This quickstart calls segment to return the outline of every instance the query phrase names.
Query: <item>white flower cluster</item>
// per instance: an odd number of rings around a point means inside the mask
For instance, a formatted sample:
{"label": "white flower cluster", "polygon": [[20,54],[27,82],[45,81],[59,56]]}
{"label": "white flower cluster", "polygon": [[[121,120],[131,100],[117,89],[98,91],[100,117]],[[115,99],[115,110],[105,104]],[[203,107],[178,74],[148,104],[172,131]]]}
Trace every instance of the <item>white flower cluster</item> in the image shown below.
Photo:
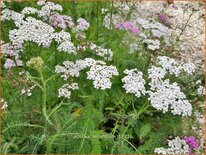
{"label": "white flower cluster", "polygon": [[31,41],[36,43],[40,46],[47,47],[49,47],[51,43],[53,38],[52,39],[52,35],[54,31],[54,30],[51,26],[45,23],[40,20],[36,20],[36,19],[32,17],[27,17],[25,21],[24,20],[19,28],[20,29],[14,29],[9,32],[9,37],[13,45],[14,44],[22,44],[26,41]]}
{"label": "white flower cluster", "polygon": [[187,100],[185,95],[181,90],[177,83],[175,82],[171,84],[170,83],[169,79],[163,80],[163,79],[167,73],[173,74],[177,76],[179,76],[180,73],[184,72],[190,75],[191,74],[195,72],[195,68],[194,64],[190,63],[185,64],[177,62],[175,60],[165,56],[159,56],[158,58],[158,62],[161,66],[162,67],[157,67],[153,66],[149,69],[148,70],[149,77],[152,81],[148,84],[151,86],[149,91],[148,92],[150,96],[149,99],[150,100],[153,107],[159,110],[162,110],[164,113],[168,111],[170,106],[170,108],[172,113],[175,115],[190,116],[192,113],[192,107],[188,100]]}
{"label": "white flower cluster", "polygon": [[70,77],[79,77],[80,73],[80,71],[86,67],[85,64],[81,64],[85,62],[81,60],[79,60],[75,62],[69,61],[64,61],[63,64],[64,66],[57,65],[55,68],[55,72],[59,74],[60,73],[62,73],[61,77],[65,79],[63,80],[67,80]]}
{"label": "white flower cluster", "polygon": [[22,23],[24,20],[23,21],[24,15],[22,14],[9,9],[5,9],[3,10],[2,11],[1,19],[2,21],[9,20],[13,20],[16,26],[19,27]]}
{"label": "white flower cluster", "polygon": [[137,17],[136,22],[141,25],[144,29],[151,29],[153,35],[156,37],[161,38],[159,37],[164,37],[168,36],[169,32],[169,29],[165,26],[158,22],[152,22],[148,20],[140,18],[138,18]]}
{"label": "white flower cluster", "polygon": [[160,148],[156,148],[154,152],[158,154],[189,154],[189,145],[186,144],[185,140],[178,138],[180,137],[174,137],[176,138],[172,140],[168,140],[168,144],[169,148],[166,149],[162,147]]}
{"label": "white flower cluster", "polygon": [[41,10],[39,10],[39,13],[38,13],[40,17],[41,17],[45,20],[48,20],[49,17],[54,10],[59,11],[61,12],[63,9],[61,5],[53,3],[54,2],[44,2],[46,3],[41,3],[41,7],[42,6]]}
{"label": "white flower cluster", "polygon": [[64,66],[57,65],[55,68],[55,72],[57,73],[61,73],[62,74],[61,77],[63,77],[65,81],[66,80],[70,77],[79,77],[80,73],[80,71],[88,67],[90,67],[90,69],[87,73],[87,79],[93,80],[93,84],[95,88],[100,89],[112,88],[111,87],[111,83],[109,79],[114,75],[118,75],[118,73],[116,67],[112,66],[106,66],[104,61],[97,61],[91,58],[86,58],[83,60],[77,60],[75,63],[70,61],[64,61],[63,64]]}
{"label": "white flower cluster", "polygon": [[[19,57],[19,52],[23,50],[23,44],[28,41],[36,43],[40,46],[46,47],[46,48],[50,47],[52,41],[55,40],[58,44],[57,50],[71,54],[76,54],[77,50],[71,40],[71,36],[69,32],[63,31],[66,27],[72,28],[72,32],[77,33],[76,36],[81,38],[85,39],[84,31],[89,28],[89,23],[84,19],[80,17],[77,21],[77,25],[75,26],[70,16],[62,15],[52,11],[62,11],[62,7],[58,4],[51,2],[40,1],[36,3],[42,8],[40,10],[30,7],[26,7],[19,13],[12,10],[6,9],[2,10],[2,20],[14,20],[17,29],[10,30],[9,35],[10,43],[3,44],[3,50],[4,56],[9,57],[6,61],[4,66],[7,69],[12,67],[21,66],[23,65]],[[107,60],[112,60],[113,53],[112,53],[111,49],[105,49],[92,43],[88,43],[89,47],[95,54],[105,58]],[[36,14],[41,17],[47,22],[43,22],[42,20],[38,20],[30,16],[25,15]],[[63,29],[61,32],[55,32],[55,30],[52,26],[57,27]],[[76,46],[79,47],[81,46]]]}
{"label": "white flower cluster", "polygon": [[63,97],[69,99],[71,95],[71,91],[69,90],[75,90],[79,89],[78,84],[76,83],[72,83],[70,84],[64,84],[58,91],[58,97]]}
{"label": "white flower cluster", "polygon": [[72,42],[71,41],[71,35],[69,33],[62,30],[63,31],[58,32],[60,33],[54,33],[53,35],[53,39],[60,45],[57,48],[58,51],[61,51],[66,52],[70,54],[76,54],[76,48]]}
{"label": "white flower cluster", "polygon": [[162,110],[164,112],[162,113],[168,112],[170,106],[171,111],[174,115],[191,116],[192,112],[192,107],[188,100],[186,98],[185,94],[182,92],[181,91],[179,86],[175,83],[170,84],[169,81],[169,79],[162,81],[159,82],[162,83],[157,86],[156,87],[155,91],[149,91],[149,96],[150,94],[149,100],[151,101],[151,105],[158,110]]}
{"label": "white flower cluster", "polygon": [[113,66],[97,65],[98,64],[91,66],[90,70],[87,73],[87,79],[93,80],[93,82],[94,88],[98,89],[102,89],[103,90],[111,88],[112,84],[110,80],[110,78],[114,75],[118,75],[118,71],[117,71],[116,67]]}
{"label": "white flower cluster", "polygon": [[201,86],[200,85],[198,89],[198,93],[200,96],[204,96],[205,94],[205,87]]}
{"label": "white flower cluster", "polygon": [[187,63],[182,63],[178,62],[173,59],[166,56],[160,56],[156,59],[158,59],[158,63],[163,67],[163,69],[167,70],[170,74],[174,74],[177,78],[178,77],[180,73],[185,72],[190,75],[193,75],[195,72],[196,66],[192,63],[191,62]]}
{"label": "white flower cluster", "polygon": [[69,33],[62,30],[63,31],[61,31],[58,33],[54,33],[53,36],[54,40],[60,45],[57,48],[58,51],[62,51],[70,54],[76,54],[76,48],[72,42],[71,39],[71,35]]}
{"label": "white flower cluster", "polygon": [[162,37],[164,39],[165,43],[168,43],[168,36],[170,31],[169,28],[158,22],[153,22],[155,21],[151,22],[151,21],[140,18],[139,18],[136,20],[137,24],[141,25],[143,29],[147,30],[151,30],[152,33],[147,33],[141,32],[143,33],[139,36],[143,36],[142,38],[144,43],[146,43],[148,45],[147,48],[153,51],[160,48],[160,40],[158,40]]}
{"label": "white flower cluster", "polygon": [[[149,82],[150,88],[150,90],[146,91],[144,85],[145,85],[145,81],[143,78],[143,74],[136,69],[129,70],[127,69],[123,72],[128,75],[126,76],[121,80],[124,82],[123,88],[126,90],[126,93],[131,93],[135,94],[136,97],[140,97],[142,95],[149,94],[149,98],[148,99],[151,103],[152,106],[158,110],[160,110],[164,112],[162,113],[168,112],[170,108],[172,110],[171,111],[174,115],[191,116],[192,112],[192,106],[186,98],[186,95],[182,92],[180,87],[176,82],[172,83],[170,83],[169,79],[164,80],[165,76],[168,72],[172,74],[176,73],[174,67],[179,68],[181,68],[180,72],[184,71],[188,74],[194,73],[193,66],[191,70],[190,66],[182,64],[179,63],[174,60],[164,56],[165,57],[158,57],[159,63],[163,66],[161,67],[152,66],[149,70],[148,68],[148,76],[151,81]],[[166,62],[167,59],[168,65]]]}
{"label": "white flower cluster", "polygon": [[39,10],[35,8],[31,7],[27,7],[23,8],[23,10],[21,12],[21,14],[25,14],[23,15],[28,14],[32,14],[39,13]]}
{"label": "white flower cluster", "polygon": [[146,94],[145,85],[144,87],[145,83],[145,80],[143,78],[143,73],[137,70],[138,69],[133,69],[129,70],[127,69],[123,72],[128,75],[126,76],[122,79],[122,82],[124,82],[123,88],[126,90],[126,93],[130,93],[135,94],[136,97],[141,97],[139,96],[144,95]]}
{"label": "white flower cluster", "polygon": [[[18,44],[20,45],[16,44],[18,45],[14,45],[7,43],[2,42],[1,48],[2,46],[2,52],[3,56],[10,57],[8,58],[7,58],[5,63],[4,64],[4,68],[8,69],[12,67],[21,66],[23,66],[23,64],[21,60],[19,58],[19,52],[22,48],[22,45]],[[12,58],[14,59],[11,59]]]}

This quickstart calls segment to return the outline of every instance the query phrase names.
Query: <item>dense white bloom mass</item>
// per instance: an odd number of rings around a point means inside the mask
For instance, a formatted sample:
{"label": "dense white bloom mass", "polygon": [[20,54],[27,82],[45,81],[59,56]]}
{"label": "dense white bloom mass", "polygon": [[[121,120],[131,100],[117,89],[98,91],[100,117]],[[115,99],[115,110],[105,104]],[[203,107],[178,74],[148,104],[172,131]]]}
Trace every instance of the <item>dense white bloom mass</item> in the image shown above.
{"label": "dense white bloom mass", "polygon": [[156,148],[154,152],[158,154],[189,154],[189,145],[186,144],[185,140],[178,138],[180,137],[174,137],[176,138],[172,140],[168,140],[168,144],[169,148],[166,149],[162,147],[160,148]]}
{"label": "dense white bloom mass", "polygon": [[143,73],[137,70],[138,69],[133,69],[129,70],[127,69],[123,72],[128,75],[126,76],[122,79],[122,82],[124,82],[123,88],[126,90],[126,93],[130,93],[135,94],[136,97],[140,97],[142,93],[143,96],[144,95],[146,94],[145,85],[144,87],[145,83],[145,80],[143,78]]}
{"label": "dense white bloom mass", "polygon": [[80,73],[80,71],[88,67],[90,67],[90,69],[91,70],[87,71],[87,79],[93,80],[93,84],[95,88],[99,89],[103,89],[111,88],[111,84],[112,86],[110,79],[113,75],[118,75],[118,72],[115,66],[106,66],[104,61],[97,61],[91,58],[86,58],[83,60],[78,60],[75,62],[68,61],[64,61],[63,64],[64,66],[57,65],[55,71],[56,73],[60,73],[62,74],[61,77],[63,77],[65,81],[66,80],[70,77],[79,77]]}
{"label": "dense white bloom mass", "polygon": [[52,35],[54,31],[54,30],[52,27],[45,23],[40,20],[36,20],[36,19],[32,17],[30,17],[26,18],[26,21],[22,22],[22,25],[18,28],[20,29],[15,29],[10,31],[9,33],[9,37],[13,44],[22,44],[26,41],[31,41],[36,43],[40,46],[47,47],[49,47],[51,43],[53,38],[52,39]]}
{"label": "dense white bloom mass", "polygon": [[70,54],[76,54],[76,49],[74,45],[71,41],[65,41],[63,42],[59,45],[57,49],[58,51],[62,51]]}
{"label": "dense white bloom mass", "polygon": [[184,72],[190,75],[191,75],[195,72],[196,66],[192,63],[191,62],[187,63],[182,63],[178,62],[173,59],[166,56],[160,56],[156,59],[158,59],[158,63],[166,70],[171,74],[174,74],[176,77],[180,75],[179,74]]}
{"label": "dense white bloom mass", "polygon": [[155,108],[163,111],[163,113],[167,112],[169,109],[169,105],[170,107],[172,111],[171,111],[174,115],[178,115],[189,116],[192,114],[192,107],[188,100],[186,100],[186,97],[182,91],[181,93],[180,87],[175,83],[170,84],[168,79],[160,82],[162,83],[156,87],[155,91],[149,91],[149,96],[150,94],[149,100],[151,101],[151,105]]}
{"label": "dense white bloom mass", "polygon": [[148,68],[149,79],[151,79],[150,83],[148,84],[151,86],[149,91],[148,92],[150,96],[149,99],[151,101],[151,105],[155,108],[159,110],[162,110],[164,113],[169,111],[169,107],[174,115],[191,116],[192,112],[192,106],[186,98],[185,94],[181,91],[180,86],[175,82],[170,84],[169,78],[165,80],[163,79],[167,73],[173,74],[177,76],[181,73],[185,73],[185,72],[190,75],[195,72],[195,68],[194,64],[190,63],[185,64],[177,62],[175,60],[165,56],[159,56],[158,59],[158,63],[163,67],[158,67],[152,66],[149,70]]}
{"label": "dense white bloom mass", "polygon": [[93,65],[87,73],[87,79],[93,80],[93,84],[96,89],[102,89],[102,90],[106,89],[111,88],[112,83],[110,82],[110,78],[114,75],[118,75],[118,73],[116,67],[112,66],[98,65]]}
{"label": "dense white bloom mass", "polygon": [[[48,49],[54,39],[57,43],[57,50],[61,52],[65,52],[71,54],[77,54],[77,50],[82,46],[77,45],[78,49],[75,46],[71,39],[70,33],[64,29],[71,28],[72,32],[77,34],[76,36],[85,38],[86,36],[83,31],[87,30],[90,25],[85,19],[81,18],[77,19],[77,25],[74,24],[71,17],[66,15],[60,15],[57,11],[62,11],[62,6],[58,4],[51,2],[40,1],[36,3],[42,7],[39,9],[31,7],[26,7],[19,13],[9,9],[2,9],[2,21],[9,20],[13,20],[16,26],[16,28],[9,31],[9,35],[10,43],[6,43],[2,44],[4,57],[5,56],[9,58],[4,65],[6,69],[13,67],[22,66],[23,64],[20,59],[19,52],[23,51],[24,43],[30,41],[35,43]],[[96,55],[103,57],[107,60],[112,60],[113,53],[112,53],[111,49],[106,49],[89,42],[88,46],[83,48],[84,49],[90,48]],[[31,14],[36,14],[42,19],[38,19],[38,20],[31,16]],[[63,30],[59,32],[55,32],[55,29],[53,27],[62,29]],[[80,38],[76,38],[77,40]]]}

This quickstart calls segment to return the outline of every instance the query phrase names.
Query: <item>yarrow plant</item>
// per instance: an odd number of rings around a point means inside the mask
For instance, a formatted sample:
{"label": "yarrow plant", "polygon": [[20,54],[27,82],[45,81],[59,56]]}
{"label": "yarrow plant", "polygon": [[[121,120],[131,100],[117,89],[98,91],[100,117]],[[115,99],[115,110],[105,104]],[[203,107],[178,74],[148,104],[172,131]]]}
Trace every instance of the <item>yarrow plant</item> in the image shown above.
{"label": "yarrow plant", "polygon": [[179,138],[181,137],[174,137],[176,138],[172,140],[168,140],[168,144],[169,148],[165,149],[166,148],[157,148],[155,149],[155,153],[162,154],[193,154],[193,151],[198,148],[198,144],[197,139],[193,136],[188,136],[187,138],[187,136],[182,139]]}
{"label": "yarrow plant", "polygon": [[1,54],[2,70],[1,80],[3,89],[1,96],[2,122],[2,154],[16,153],[31,154],[139,154],[203,154],[204,142],[203,136],[204,130],[204,98],[205,92],[203,58],[200,53],[204,53],[204,38],[203,31],[204,19],[203,4],[194,2],[148,2],[144,1],[132,2],[78,2],[74,1],[66,2],[61,1],[53,2],[46,1],[30,2],[2,1],[1,8],[2,38],[1,42],[2,56]]}

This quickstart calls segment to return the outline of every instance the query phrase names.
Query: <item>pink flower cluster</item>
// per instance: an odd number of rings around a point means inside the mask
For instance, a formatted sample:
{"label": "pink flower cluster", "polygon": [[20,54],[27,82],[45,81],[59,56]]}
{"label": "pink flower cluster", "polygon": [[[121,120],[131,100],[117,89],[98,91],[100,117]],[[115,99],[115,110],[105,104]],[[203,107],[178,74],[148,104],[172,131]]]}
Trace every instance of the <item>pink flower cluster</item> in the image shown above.
{"label": "pink flower cluster", "polygon": [[140,31],[139,28],[135,27],[134,23],[133,22],[125,21],[126,22],[122,22],[115,24],[115,28],[117,29],[124,30],[128,30],[132,32],[133,34],[137,34],[141,32]]}
{"label": "pink flower cluster", "polygon": [[184,139],[187,145],[188,143],[189,147],[189,153],[191,154],[194,152],[192,151],[198,148],[198,143],[197,139],[193,136],[185,136]]}
{"label": "pink flower cluster", "polygon": [[70,28],[74,26],[74,22],[73,24],[72,19],[70,16],[63,16],[57,13],[52,14],[49,18],[49,23],[52,25],[61,29],[66,29],[68,27]]}

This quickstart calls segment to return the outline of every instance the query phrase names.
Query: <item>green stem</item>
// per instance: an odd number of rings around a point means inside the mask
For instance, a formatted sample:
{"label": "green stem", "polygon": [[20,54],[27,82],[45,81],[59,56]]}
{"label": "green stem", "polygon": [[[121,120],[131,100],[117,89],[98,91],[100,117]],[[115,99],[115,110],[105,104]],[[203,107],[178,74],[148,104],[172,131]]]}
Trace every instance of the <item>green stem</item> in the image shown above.
{"label": "green stem", "polygon": [[[47,153],[50,153],[51,151],[52,145],[58,136],[62,134],[59,133],[61,133],[65,126],[67,126],[67,124],[71,121],[73,120],[71,119],[69,119],[57,132],[56,134],[51,137],[51,140],[47,146]],[[75,122],[73,123],[69,126],[69,128],[75,124],[77,123]]]}
{"label": "green stem", "polygon": [[47,108],[46,107],[47,93],[46,83],[43,76],[42,71],[41,69],[39,72],[40,73],[40,77],[42,84],[43,91],[42,89],[43,96],[43,100],[42,111],[45,118],[45,124],[47,127],[47,122],[52,125],[51,120],[50,122],[49,118],[47,114],[47,109],[46,111]]}
{"label": "green stem", "polygon": [[68,105],[66,103],[62,103],[61,101],[61,103],[53,108],[50,112],[48,116],[48,119],[52,114],[53,116],[53,113],[57,110],[63,105]]}
{"label": "green stem", "polygon": [[128,124],[125,130],[123,131],[122,135],[124,136],[127,131],[132,124],[134,119],[135,119],[140,116],[143,112],[145,112],[150,105],[149,106],[148,102],[145,102],[145,104],[143,106],[135,116],[135,117],[132,118],[132,119]]}
{"label": "green stem", "polygon": [[[133,120],[137,118],[136,117],[139,117],[142,113],[146,111],[149,106],[150,108],[150,104],[148,104],[148,101],[146,102],[145,103],[139,111],[140,112],[136,113],[135,117],[134,116],[130,122],[129,122],[127,126],[123,132],[120,136],[120,137],[124,137],[125,134],[129,128],[133,123]],[[118,141],[116,141],[112,148],[111,152],[109,153],[113,154],[114,151]],[[136,150],[136,149],[134,146],[135,150]],[[125,140],[124,138],[123,140]]]}

